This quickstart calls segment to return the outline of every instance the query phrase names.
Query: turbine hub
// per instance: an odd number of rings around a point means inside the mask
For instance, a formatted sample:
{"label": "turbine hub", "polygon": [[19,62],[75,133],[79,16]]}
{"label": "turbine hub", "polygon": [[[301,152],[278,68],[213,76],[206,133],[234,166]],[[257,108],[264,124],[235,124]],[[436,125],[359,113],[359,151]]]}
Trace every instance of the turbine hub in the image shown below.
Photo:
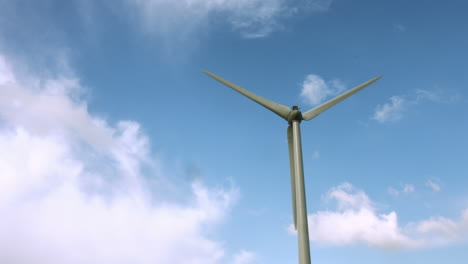
{"label": "turbine hub", "polygon": [[301,122],[303,120],[302,115],[302,113],[300,111],[298,106],[293,106],[290,111],[287,118],[288,124],[291,125],[293,121],[297,121]]}

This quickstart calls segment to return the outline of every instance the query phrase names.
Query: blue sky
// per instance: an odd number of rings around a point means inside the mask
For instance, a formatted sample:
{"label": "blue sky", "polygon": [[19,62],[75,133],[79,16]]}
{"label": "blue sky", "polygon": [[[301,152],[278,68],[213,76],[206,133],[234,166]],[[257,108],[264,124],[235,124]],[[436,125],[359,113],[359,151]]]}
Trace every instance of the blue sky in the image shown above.
{"label": "blue sky", "polygon": [[297,263],[297,237],[291,230],[292,223],[286,121],[201,73],[205,69],[271,100],[289,106],[298,105],[305,111],[380,74],[382,79],[309,122],[301,123],[312,257],[313,263],[463,263],[468,241],[468,172],[467,71],[468,21],[465,1],[225,0],[56,1],[48,0],[37,2],[0,0],[0,216],[0,263],[32,263],[40,259],[47,263],[221,263],[236,264],[259,263]]}

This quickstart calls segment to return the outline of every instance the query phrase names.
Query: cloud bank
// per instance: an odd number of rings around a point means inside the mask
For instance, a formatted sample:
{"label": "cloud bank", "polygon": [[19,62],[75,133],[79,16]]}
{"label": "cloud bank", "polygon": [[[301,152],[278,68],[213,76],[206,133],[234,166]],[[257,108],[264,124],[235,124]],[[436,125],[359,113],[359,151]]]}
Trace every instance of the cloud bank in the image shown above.
{"label": "cloud bank", "polygon": [[[461,218],[457,221],[442,217],[436,217],[402,226],[398,222],[397,213],[393,211],[386,214],[379,214],[374,202],[362,191],[357,189],[347,182],[333,188],[326,194],[325,199],[336,203],[336,211],[321,211],[308,215],[310,238],[314,243],[337,246],[343,246],[361,244],[388,250],[426,248],[446,245],[465,241],[468,234],[468,209],[461,211]],[[294,228],[291,224],[288,229],[290,233],[295,233]]]}
{"label": "cloud bank", "polygon": [[0,263],[34,263],[39,259],[45,263],[247,263],[254,253],[244,251],[234,256],[227,256],[222,243],[209,236],[209,232],[224,219],[238,196],[237,188],[225,189],[209,188],[198,182],[192,184],[185,203],[156,198],[163,189],[158,184],[157,161],[152,157],[147,136],[142,132],[139,123],[132,121],[120,121],[113,125],[87,111],[86,102],[75,96],[77,90],[84,89],[77,78],[67,75],[47,80],[33,75],[28,78],[19,78],[5,57],[0,55],[0,147],[0,229]]}
{"label": "cloud bank", "polygon": [[282,29],[282,19],[289,18],[302,12],[323,12],[328,10],[333,0],[314,0],[302,1],[270,0],[182,0],[178,1],[166,0],[140,0],[136,1],[122,0],[127,6],[131,7],[135,11],[139,21],[141,21],[147,31],[168,34],[175,31],[182,35],[190,34],[208,25],[220,24],[227,23],[234,31],[238,31],[244,38],[259,38],[267,36],[273,32]]}

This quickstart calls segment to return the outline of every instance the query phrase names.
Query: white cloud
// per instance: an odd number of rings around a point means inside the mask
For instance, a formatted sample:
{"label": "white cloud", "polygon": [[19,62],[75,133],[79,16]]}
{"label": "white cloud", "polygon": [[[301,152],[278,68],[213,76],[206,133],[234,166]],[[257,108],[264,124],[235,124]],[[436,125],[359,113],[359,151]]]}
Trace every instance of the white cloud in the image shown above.
{"label": "white cloud", "polygon": [[397,197],[401,194],[400,193],[408,194],[416,191],[414,185],[410,184],[401,184],[401,188],[400,190],[393,187],[389,187],[387,188],[387,192],[391,195],[395,197]]}
{"label": "white cloud", "polygon": [[[388,213],[379,214],[374,204],[364,192],[355,188],[350,183],[345,183],[331,189],[326,195],[325,198],[336,202],[338,208],[334,211],[319,211],[308,216],[310,238],[313,242],[327,245],[342,246],[358,244],[363,244],[384,249],[413,249],[440,246],[465,241],[468,234],[468,210],[463,211],[461,219],[456,221],[441,217],[408,224],[402,228],[398,222],[397,213],[393,211]],[[288,229],[290,233],[295,233],[293,225],[290,225]]]}
{"label": "white cloud", "polygon": [[425,234],[427,242],[435,246],[442,246],[450,244],[456,241],[466,241],[468,232],[468,209],[462,211],[460,220],[456,221],[442,217],[433,217],[427,220],[422,221],[416,224],[409,225],[413,230],[418,233]]}
{"label": "white cloud", "polygon": [[427,100],[435,102],[440,102],[444,99],[440,92],[438,93],[434,91],[425,90],[423,89],[417,89],[416,92],[416,101],[425,100]]}
{"label": "white cloud", "polygon": [[409,184],[405,184],[403,187],[403,192],[406,193],[410,193],[415,191],[415,187],[413,185]]}
{"label": "white cloud", "polygon": [[129,6],[135,9],[137,15],[143,22],[146,29],[152,32],[167,34],[177,32],[177,34],[185,35],[190,34],[209,24],[220,24],[220,22],[230,24],[233,29],[240,32],[243,37],[250,38],[264,37],[282,28],[281,20],[282,20],[300,12],[323,12],[328,10],[331,4],[332,0],[313,0],[305,2],[299,1],[273,0],[182,0],[178,1],[166,0],[142,0],[134,1],[122,0]]}
{"label": "white cloud", "polygon": [[454,103],[460,100],[461,96],[457,94],[451,94],[444,92],[440,90],[431,90],[417,89],[411,94],[398,96],[394,96],[390,97],[390,102],[382,105],[378,105],[375,109],[374,113],[371,119],[378,121],[379,123],[394,122],[400,120],[405,112],[411,107],[419,104],[423,102],[444,103]]}
{"label": "white cloud", "polygon": [[392,96],[390,99],[390,103],[387,103],[383,105],[378,105],[375,110],[375,112],[372,118],[373,119],[381,123],[400,120],[402,117],[402,113],[406,103],[405,99],[399,96]]}
{"label": "white cloud", "polygon": [[302,85],[301,95],[304,100],[308,103],[314,105],[319,104],[325,101],[328,97],[336,95],[345,90],[346,86],[340,81],[336,79],[326,82],[323,78],[318,75],[312,74],[307,75]]}
{"label": "white cloud", "polygon": [[345,183],[333,188],[327,193],[326,198],[337,202],[337,211],[322,211],[308,216],[310,236],[311,240],[320,243],[335,245],[346,245],[360,243],[383,248],[387,248],[412,247],[416,246],[416,242],[403,235],[398,225],[397,215],[394,211],[387,214],[377,214],[372,201],[368,197],[363,191],[357,190],[349,183]]}
{"label": "white cloud", "polygon": [[250,259],[248,252],[235,257],[226,255],[223,244],[211,238],[208,233],[225,218],[238,196],[237,188],[225,189],[209,188],[198,182],[191,184],[186,203],[156,198],[164,188],[147,180],[162,177],[153,167],[158,163],[151,155],[148,137],[141,132],[139,124],[133,121],[120,121],[114,125],[89,113],[85,102],[72,97],[75,89],[82,89],[78,78],[36,79],[32,88],[18,81],[6,58],[0,56],[0,147],[0,226],[0,263],[33,263],[39,259],[45,263],[208,263],[231,262],[238,258],[245,263]]}
{"label": "white cloud", "polygon": [[433,191],[438,192],[441,190],[441,187],[439,183],[438,184],[439,179],[435,178],[431,178],[426,181],[426,186],[427,186],[433,190]]}
{"label": "white cloud", "polygon": [[0,85],[2,85],[15,82],[15,80],[14,76],[10,67],[2,56],[0,56]]}

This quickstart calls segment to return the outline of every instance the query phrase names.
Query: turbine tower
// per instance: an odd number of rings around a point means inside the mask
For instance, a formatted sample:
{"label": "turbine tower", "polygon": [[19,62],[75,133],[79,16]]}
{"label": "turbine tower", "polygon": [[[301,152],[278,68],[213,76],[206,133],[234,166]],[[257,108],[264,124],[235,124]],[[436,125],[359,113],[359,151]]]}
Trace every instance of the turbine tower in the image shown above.
{"label": "turbine tower", "polygon": [[299,110],[299,106],[294,106],[290,108],[284,105],[279,104],[257,95],[211,73],[206,71],[202,71],[206,74],[243,95],[268,109],[281,117],[287,121],[289,125],[287,129],[288,146],[289,150],[290,169],[294,226],[298,233],[299,264],[310,264],[310,252],[305,189],[303,168],[302,149],[300,128],[300,124],[302,120],[308,121],[316,117],[320,114],[338,103],[368,86],[382,77],[380,76],[376,77],[326,102],[302,114]]}

